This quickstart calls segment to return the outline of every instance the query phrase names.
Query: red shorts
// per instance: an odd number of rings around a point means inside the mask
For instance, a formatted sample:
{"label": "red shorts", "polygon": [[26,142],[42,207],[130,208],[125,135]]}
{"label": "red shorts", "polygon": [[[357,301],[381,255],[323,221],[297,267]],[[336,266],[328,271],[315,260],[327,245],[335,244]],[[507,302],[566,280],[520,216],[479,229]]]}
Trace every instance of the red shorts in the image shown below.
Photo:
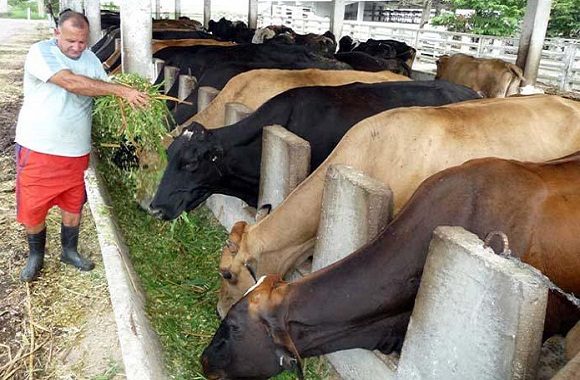
{"label": "red shorts", "polygon": [[89,155],[78,157],[67,157],[45,154],[33,151],[17,144],[16,151],[17,174],[16,181],[17,221],[28,227],[35,226],[44,222],[49,209],[56,205],[66,212],[73,213],[80,213],[86,200],[86,195],[84,179],[84,171],[88,168],[89,160]]}

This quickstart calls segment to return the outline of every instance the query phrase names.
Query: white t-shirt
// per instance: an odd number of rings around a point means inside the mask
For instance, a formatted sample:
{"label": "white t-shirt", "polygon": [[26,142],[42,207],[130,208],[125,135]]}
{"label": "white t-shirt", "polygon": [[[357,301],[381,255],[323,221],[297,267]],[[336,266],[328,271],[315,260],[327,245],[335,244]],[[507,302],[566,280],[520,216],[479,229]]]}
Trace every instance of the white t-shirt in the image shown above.
{"label": "white t-shirt", "polygon": [[89,50],[85,50],[78,59],[74,60],[64,55],[57,46],[55,38],[33,44],[30,49],[26,58],[23,83],[24,91],[24,98],[23,105],[20,111],[17,125],[15,141],[20,145],[37,152],[61,156],[76,157],[83,156],[91,151],[92,97],[77,95],[47,81],[59,71],[67,69],[76,74],[107,81],[108,78],[98,58]]}

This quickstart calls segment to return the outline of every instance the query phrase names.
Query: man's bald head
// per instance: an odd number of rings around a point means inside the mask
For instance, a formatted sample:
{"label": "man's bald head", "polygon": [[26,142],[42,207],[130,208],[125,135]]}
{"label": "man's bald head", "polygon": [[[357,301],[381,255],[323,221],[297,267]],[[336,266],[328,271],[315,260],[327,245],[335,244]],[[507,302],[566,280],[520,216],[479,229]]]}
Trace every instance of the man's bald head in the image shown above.
{"label": "man's bald head", "polygon": [[58,26],[55,32],[57,43],[57,45],[63,54],[69,58],[77,60],[82,55],[83,51],[87,48],[87,44],[89,35],[89,24],[87,19],[83,14],[70,10],[66,10],[59,15]]}

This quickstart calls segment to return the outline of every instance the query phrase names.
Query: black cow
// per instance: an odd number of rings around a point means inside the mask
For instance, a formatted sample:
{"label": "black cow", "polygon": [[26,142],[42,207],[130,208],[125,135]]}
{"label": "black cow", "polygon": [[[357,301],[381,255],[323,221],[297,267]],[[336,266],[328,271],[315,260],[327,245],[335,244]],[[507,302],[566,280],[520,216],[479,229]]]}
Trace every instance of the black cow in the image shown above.
{"label": "black cow", "polygon": [[249,117],[231,126],[207,131],[201,124],[193,123],[168,147],[169,162],[151,205],[157,214],[165,219],[175,219],[182,211],[193,209],[214,193],[236,196],[253,206],[257,205],[260,172],[262,127],[278,123],[311,143],[311,170],[316,169],[329,154],[348,130],[358,122],[370,116],[392,108],[410,106],[434,106],[478,98],[478,94],[469,88],[442,81],[390,82],[378,84],[364,84],[358,83],[334,87],[319,86],[292,89],[272,98]]}
{"label": "black cow", "polygon": [[[379,60],[396,60],[401,62],[401,64],[410,75],[410,70],[415,56],[416,50],[403,42],[392,40],[381,40],[369,39],[365,42],[354,42],[350,36],[345,36],[340,39],[337,59],[342,59],[338,57],[344,57],[346,62],[356,67],[356,63],[354,57],[344,53],[355,52],[367,54]],[[365,56],[363,59],[368,60]]]}
{"label": "black cow", "polygon": [[221,40],[232,41],[240,43],[250,43],[255,32],[255,30],[249,28],[243,21],[235,21],[233,22],[222,17],[219,21],[210,20],[208,24],[208,31]]}
{"label": "black cow", "polygon": [[404,62],[396,58],[386,59],[378,58],[364,52],[356,51],[351,52],[343,52],[334,54],[336,59],[349,65],[356,70],[375,72],[387,70],[410,77],[411,73],[410,67]]}

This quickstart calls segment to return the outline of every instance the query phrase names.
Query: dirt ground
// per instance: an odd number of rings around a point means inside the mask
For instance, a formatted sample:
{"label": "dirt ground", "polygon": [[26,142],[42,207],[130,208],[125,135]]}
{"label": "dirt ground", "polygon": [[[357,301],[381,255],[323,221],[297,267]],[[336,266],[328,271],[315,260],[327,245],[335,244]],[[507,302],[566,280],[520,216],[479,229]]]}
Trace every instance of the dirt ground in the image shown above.
{"label": "dirt ground", "polygon": [[101,259],[94,224],[86,206],[84,211],[79,249],[97,263],[93,272],[83,273],[59,262],[60,247],[59,236],[60,225],[59,215],[56,209],[52,210],[47,221],[48,237],[45,266],[39,280],[30,285],[20,283],[19,274],[26,261],[27,249],[24,230],[15,220],[15,168],[13,156],[14,129],[22,99],[22,86],[23,64],[28,49],[32,43],[50,37],[47,21],[33,21],[0,19],[0,129],[0,380],[13,379],[124,379],[122,360],[104,270]]}

